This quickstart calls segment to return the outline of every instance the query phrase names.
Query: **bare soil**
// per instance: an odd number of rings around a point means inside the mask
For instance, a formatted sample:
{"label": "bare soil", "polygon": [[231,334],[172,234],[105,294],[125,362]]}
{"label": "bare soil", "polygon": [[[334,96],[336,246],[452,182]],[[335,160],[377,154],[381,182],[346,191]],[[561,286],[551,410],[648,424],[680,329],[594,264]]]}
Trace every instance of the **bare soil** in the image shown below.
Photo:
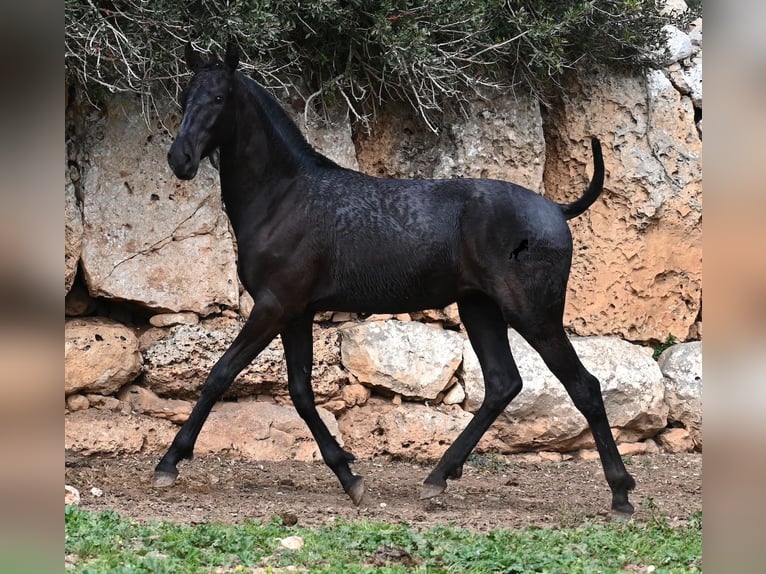
{"label": "bare soil", "polygon": [[[64,480],[81,492],[81,507],[96,511],[111,509],[141,521],[157,519],[180,523],[266,521],[276,516],[288,524],[316,526],[334,518],[405,522],[416,528],[445,523],[481,531],[497,528],[576,526],[583,523],[609,520],[610,493],[598,460],[530,461],[523,456],[479,457],[465,467],[462,479],[450,482],[446,492],[430,500],[419,500],[420,488],[432,465],[386,460],[354,462],[353,471],[365,477],[367,492],[359,508],[348,499],[331,471],[322,463],[278,462],[259,463],[209,455],[181,463],[176,485],[165,489],[151,487],[152,469],[159,459],[158,455],[135,455],[115,457],[89,457],[67,452]],[[658,513],[679,524],[702,508],[702,454],[639,454],[628,459],[628,468],[639,484],[630,498],[636,508],[635,520],[646,521]]]}

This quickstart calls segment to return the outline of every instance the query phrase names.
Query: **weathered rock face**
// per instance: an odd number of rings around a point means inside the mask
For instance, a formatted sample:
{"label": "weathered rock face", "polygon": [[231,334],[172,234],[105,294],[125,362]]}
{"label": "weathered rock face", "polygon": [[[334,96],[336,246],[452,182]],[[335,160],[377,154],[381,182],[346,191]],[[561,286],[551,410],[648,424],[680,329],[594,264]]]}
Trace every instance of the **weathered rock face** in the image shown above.
{"label": "weathered rock face", "polygon": [[542,193],[545,159],[545,143],[539,103],[530,97],[520,93],[472,101],[465,117],[449,118],[439,141],[438,161],[431,176],[438,178],[469,177],[497,179],[513,182]]}
{"label": "weathered rock face", "polygon": [[663,351],[658,360],[658,364],[666,379],[666,402],[669,408],[668,419],[670,424],[679,423],[687,430],[694,448],[701,450],[702,440],[702,342],[690,342],[675,345]]}
{"label": "weathered rock face", "polygon": [[343,167],[356,170],[359,168],[356,156],[356,150],[352,138],[352,133],[348,107],[342,104],[337,104],[327,111],[328,116],[325,121],[321,121],[313,113],[306,115],[302,109],[296,114],[294,108],[283,102],[285,109],[291,112],[291,116],[309,142],[322,153]]}
{"label": "weathered rock face", "polygon": [[408,397],[433,399],[448,386],[452,375],[460,364],[463,339],[459,334],[414,322],[403,323],[395,320],[377,322],[368,322],[342,330],[341,352],[343,365],[362,383]]}
{"label": "weathered rock face", "polygon": [[416,178],[432,178],[434,166],[439,161],[438,136],[427,130],[412,112],[400,105],[390,104],[385,107],[369,133],[362,130],[357,131],[354,139],[359,168],[362,172],[381,177]]}
{"label": "weathered rock face", "polygon": [[65,171],[65,235],[64,239],[65,243],[65,293],[68,293],[74,281],[81,252],[83,231],[82,216],[77,201],[75,193],[75,188],[71,178],[70,172],[67,168]]}
{"label": "weathered rock face", "polygon": [[[616,339],[594,337],[582,339],[576,337],[571,341],[583,364],[600,382],[608,417],[618,440],[635,441],[655,434],[667,424],[667,407],[664,402],[664,387],[662,374],[647,350]],[[525,387],[500,416],[495,424],[499,439],[503,441],[508,452],[530,449],[567,450],[593,446],[586,420],[575,407],[562,384],[553,376],[537,353],[515,331],[509,330],[509,341]],[[466,394],[465,408],[474,413],[484,399],[483,379],[476,356],[467,341],[461,373]]]}
{"label": "weathered rock face", "polygon": [[[472,418],[470,414],[458,408],[444,409],[433,409],[417,403],[402,402],[399,406],[374,397],[363,406],[350,409],[339,417],[338,422],[346,447],[358,457],[368,458],[381,455],[407,459],[434,460],[439,458]],[[495,431],[491,428],[479,444],[479,450],[496,448],[502,445],[495,438]]]}
{"label": "weathered rock face", "polygon": [[122,389],[118,396],[120,400],[129,405],[132,411],[138,413],[169,420],[172,422],[181,423],[185,422],[188,418],[191,412],[193,406],[193,402],[174,399],[164,399],[159,397],[148,389],[137,385],[130,385]]}
{"label": "weathered rock face", "polygon": [[238,304],[238,287],[233,243],[226,218],[222,210],[217,172],[204,160],[195,179],[185,182],[175,178],[167,165],[166,154],[172,140],[162,127],[161,120],[174,130],[180,118],[169,113],[148,127],[137,103],[130,98],[114,102],[102,125],[93,126],[93,132],[103,137],[94,139],[89,150],[89,165],[85,171],[82,202],[84,229],[82,264],[90,294],[139,302],[149,307],[169,311],[192,311],[205,315],[223,306],[236,308]]}
{"label": "weathered rock face", "polygon": [[169,421],[147,416],[131,415],[124,415],[93,408],[85,410],[69,413],[65,421],[65,448],[85,455],[104,454],[118,455],[142,452],[157,452],[168,447],[178,427]]}
{"label": "weathered rock face", "polygon": [[[201,432],[194,451],[199,454],[224,452],[252,460],[276,461],[281,460],[322,461],[321,454],[307,426],[293,408],[265,402],[247,401],[249,402],[223,402],[216,405]],[[321,407],[317,407],[318,413],[330,431],[342,446],[343,442],[334,416]]]}
{"label": "weathered rock face", "polygon": [[[392,320],[339,329],[345,333],[366,327],[366,356],[396,358],[396,364],[388,367],[384,394],[396,393],[393,401],[376,393],[340,368],[339,330],[316,327],[319,373],[313,384],[328,427],[359,457],[381,455],[426,460],[438,459],[468,423],[483,398],[483,384],[478,362],[464,335],[416,323],[400,323]],[[220,354],[208,349],[227,346],[240,327],[239,319],[209,319],[197,324],[150,330],[140,339],[147,357],[143,382],[123,387],[117,398],[93,393],[91,389],[67,397],[68,419],[74,425],[86,424],[80,413],[108,410],[116,420],[108,425],[99,417],[91,429],[67,428],[67,438],[73,449],[102,453],[113,447],[122,452],[166,449],[172,436],[163,442],[168,427],[149,424],[158,418],[177,423],[187,420],[193,403],[197,390]],[[688,393],[676,390],[669,377],[676,372],[687,378],[691,368],[686,360],[674,360],[668,350],[665,356],[666,378],[651,357],[651,350],[613,338],[573,338],[573,345],[587,368],[599,379],[612,429],[619,443],[632,443],[663,433],[668,422],[683,422],[683,433],[666,432],[658,439],[667,451],[695,447],[688,429],[695,429],[687,413]],[[218,403],[203,432],[197,452],[225,452],[256,460],[315,459],[317,455],[304,422],[298,417],[287,395],[281,346],[277,341],[245,373],[229,393],[239,401]],[[549,372],[538,355],[512,330],[508,337],[525,386],[521,392],[490,429],[478,446],[479,452],[569,451],[594,447],[585,419],[576,409],[561,383]],[[447,390],[439,384],[437,398],[424,401],[422,388],[411,393],[416,402],[404,400],[400,381],[414,373],[428,373],[450,361],[447,357],[435,362],[439,352],[432,333],[448,334],[441,342],[449,348],[453,335],[459,341],[458,358],[462,357],[462,367],[447,379]],[[389,327],[387,336],[369,336],[369,326]],[[406,337],[390,348],[400,329],[406,325]],[[109,433],[119,436],[122,445],[115,447]],[[138,438],[130,434],[131,421],[140,421],[133,425]],[[426,349],[430,352],[413,353],[411,349]]]}
{"label": "weathered rock face", "polygon": [[[167,330],[147,334],[143,339],[149,341],[143,351],[146,363],[145,383],[152,391],[161,396],[187,399],[196,399],[203,384],[211,369],[224,353],[241,329],[243,322],[237,319],[219,317],[193,325],[179,325]],[[287,374],[281,340],[279,336],[239,375],[227,393],[226,397],[236,397],[258,395],[266,393],[283,397],[287,395]],[[319,400],[336,394],[349,377],[340,369],[338,332],[317,328],[314,341],[314,367],[312,373],[312,385]]]}
{"label": "weathered rock face", "polygon": [[572,95],[546,118],[548,145],[545,182],[547,192],[555,201],[568,202],[584,192],[593,161],[588,143],[591,136],[599,137],[605,150],[606,178],[604,195],[582,216],[570,222],[575,244],[565,321],[578,334],[616,334],[633,341],[664,340],[670,334],[685,341],[699,313],[701,302],[701,141],[696,130],[692,100],[680,94],[659,70],[645,78],[606,76],[572,86]]}
{"label": "weathered rock face", "polygon": [[[195,447],[195,454],[225,454],[252,460],[274,461],[283,460],[314,461],[321,460],[321,454],[306,425],[293,408],[266,402],[249,401],[245,402],[223,402],[215,406],[201,432]],[[91,408],[86,410],[68,413],[65,426],[65,448],[87,455],[108,453],[117,455],[141,452],[165,452],[178,429],[177,425],[157,417]],[[318,412],[332,434],[343,444],[335,418],[320,406]]]}
{"label": "weathered rock face", "polygon": [[695,450],[695,443],[687,429],[683,428],[670,428],[657,435],[656,440],[662,447],[665,452],[673,453],[689,452]]}
{"label": "weathered rock face", "polygon": [[140,374],[142,367],[142,358],[139,352],[137,338],[130,329],[118,323],[102,318],[87,318],[65,321],[65,395],[82,391],[107,395],[114,393],[122,386],[133,381]]}
{"label": "weathered rock face", "polygon": [[539,106],[535,100],[521,93],[507,97],[493,96],[471,102],[465,116],[450,112],[443,123],[444,128],[438,136],[425,129],[412,114],[396,106],[389,106],[372,128],[372,134],[358,134],[356,140],[360,170],[376,175],[392,177],[425,177],[430,178],[475,177],[501,179],[514,182],[537,191],[542,190],[545,159],[545,143]]}

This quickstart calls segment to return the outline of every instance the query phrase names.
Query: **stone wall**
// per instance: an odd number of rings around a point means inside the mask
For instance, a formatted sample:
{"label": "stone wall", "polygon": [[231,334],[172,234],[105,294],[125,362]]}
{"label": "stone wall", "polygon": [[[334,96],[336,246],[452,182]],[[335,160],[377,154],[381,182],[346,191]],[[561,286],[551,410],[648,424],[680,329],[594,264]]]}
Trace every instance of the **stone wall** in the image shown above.
{"label": "stone wall", "polygon": [[[470,103],[466,115],[446,114],[439,134],[428,131],[402,106],[384,108],[370,131],[354,130],[342,106],[333,110],[330,125],[294,116],[312,144],[342,165],[377,175],[396,177],[487,177],[515,181],[562,203],[581,195],[592,170],[589,136],[601,138],[607,168],[604,195],[586,214],[571,222],[576,247],[564,321],[585,364],[600,378],[612,424],[624,449],[655,449],[653,438],[667,450],[701,449],[700,355],[701,317],[701,61],[701,19],[688,31],[671,30],[671,67],[641,76],[598,75],[571,80],[565,97],[545,108],[523,94],[489,94]],[[67,109],[68,157],[65,185],[65,345],[66,447],[84,452],[158,450],[166,447],[178,425],[187,417],[205,376],[237,332],[253,304],[236,278],[236,245],[221,204],[217,173],[206,161],[195,179],[185,183],[173,177],[164,158],[181,117],[169,104],[147,115],[131,97],[114,97],[101,112],[72,98]],[[333,432],[358,456],[438,457],[471,417],[483,398],[480,371],[454,307],[397,316],[362,317],[351,313],[320,314],[315,325],[314,387],[321,412]],[[290,405],[279,338],[241,374],[202,432],[197,452],[228,452],[256,458],[317,458],[316,449]],[[481,450],[507,453],[525,450],[571,451],[594,446],[584,422],[551,374],[517,334],[508,332],[526,387],[479,444]],[[657,365],[648,346],[671,335],[684,344]]]}

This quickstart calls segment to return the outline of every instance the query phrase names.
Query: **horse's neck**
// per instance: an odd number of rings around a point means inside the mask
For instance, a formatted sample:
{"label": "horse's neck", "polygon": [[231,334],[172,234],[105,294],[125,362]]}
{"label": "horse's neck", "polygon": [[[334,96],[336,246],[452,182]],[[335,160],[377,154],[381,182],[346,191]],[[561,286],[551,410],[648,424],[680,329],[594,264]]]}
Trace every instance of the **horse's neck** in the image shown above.
{"label": "horse's neck", "polygon": [[237,108],[234,119],[233,136],[221,149],[220,166],[220,175],[223,198],[229,217],[237,231],[239,217],[252,219],[256,213],[258,217],[267,216],[268,209],[282,192],[286,183],[294,180],[301,170],[300,159],[290,145],[281,138],[279,132],[267,125],[269,119],[265,111],[261,110],[254,98],[244,86],[240,86],[244,100]]}

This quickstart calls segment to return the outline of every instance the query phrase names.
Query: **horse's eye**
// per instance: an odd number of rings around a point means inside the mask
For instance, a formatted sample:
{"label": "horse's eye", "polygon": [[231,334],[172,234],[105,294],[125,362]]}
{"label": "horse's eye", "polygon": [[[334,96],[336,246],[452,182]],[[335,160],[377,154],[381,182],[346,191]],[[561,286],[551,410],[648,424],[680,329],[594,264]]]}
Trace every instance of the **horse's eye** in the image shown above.
{"label": "horse's eye", "polygon": [[217,103],[221,103],[223,101],[223,97],[219,95],[215,97],[215,102]]}

